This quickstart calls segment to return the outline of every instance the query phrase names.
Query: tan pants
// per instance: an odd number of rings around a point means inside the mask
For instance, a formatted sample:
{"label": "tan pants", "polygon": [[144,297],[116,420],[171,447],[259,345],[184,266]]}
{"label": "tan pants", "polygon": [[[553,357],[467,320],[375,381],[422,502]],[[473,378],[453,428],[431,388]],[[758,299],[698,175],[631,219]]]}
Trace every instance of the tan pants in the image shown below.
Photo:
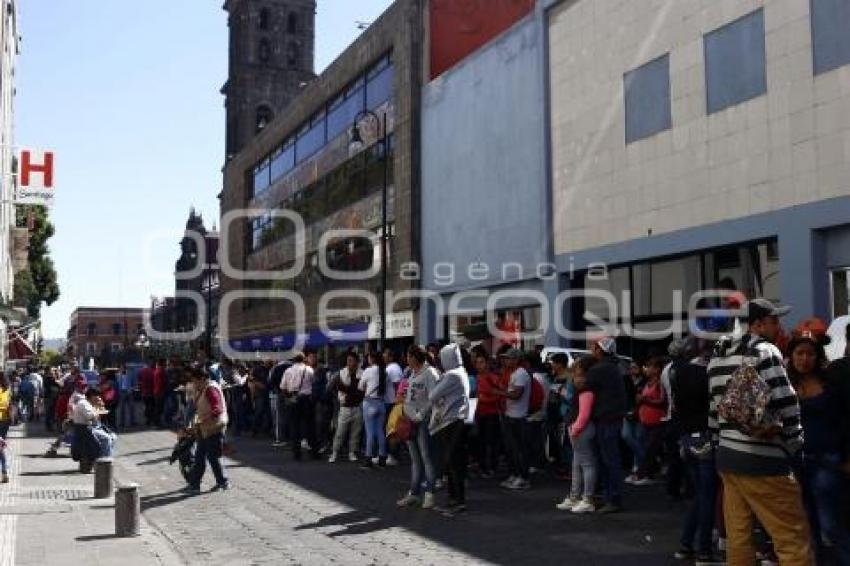
{"label": "tan pants", "polygon": [[724,487],[723,504],[727,535],[727,566],[752,566],[755,562],[755,549],[752,536],[756,516],[771,538],[781,566],[809,566],[814,564],[809,526],[803,506],[800,486],[792,476],[752,476],[720,472]]}

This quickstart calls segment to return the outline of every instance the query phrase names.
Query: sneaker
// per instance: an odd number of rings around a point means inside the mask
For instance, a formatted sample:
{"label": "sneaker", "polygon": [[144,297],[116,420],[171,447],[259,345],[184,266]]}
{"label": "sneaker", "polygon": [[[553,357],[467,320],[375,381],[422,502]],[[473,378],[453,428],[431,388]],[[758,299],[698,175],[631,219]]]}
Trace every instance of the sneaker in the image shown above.
{"label": "sneaker", "polygon": [[643,478],[639,478],[632,482],[632,485],[637,486],[643,486],[652,485],[656,482],[654,480],[650,478],[645,477]]}
{"label": "sneaker", "polygon": [[500,484],[501,487],[508,488],[514,483],[517,478],[515,478],[517,477],[512,475],[502,482]]}
{"label": "sneaker", "polygon": [[433,493],[429,492],[424,492],[421,505],[422,509],[429,509],[433,508],[435,504],[434,497]]}
{"label": "sneaker", "polygon": [[421,501],[420,497],[415,495],[411,493],[407,493],[404,497],[397,501],[397,505],[400,507],[410,507],[420,505]]}
{"label": "sneaker", "polygon": [[600,514],[612,514],[621,512],[622,508],[618,505],[613,504],[607,503],[601,507],[597,512]]}
{"label": "sneaker", "polygon": [[580,503],[580,499],[573,499],[567,496],[563,501],[555,506],[557,510],[566,511],[572,511],[573,507],[574,507]]}
{"label": "sneaker", "polygon": [[333,452],[328,459],[328,462],[331,463],[335,463],[337,460],[337,453]]}
{"label": "sneaker", "polygon": [[577,514],[593,513],[595,510],[595,506],[591,502],[587,500],[583,500],[576,505],[571,509],[571,512]]}
{"label": "sneaker", "polygon": [[434,489],[436,490],[440,490],[444,488],[445,487],[445,483],[443,479],[444,478],[438,478],[435,480]]}
{"label": "sneaker", "polygon": [[458,504],[450,505],[442,509],[441,512],[442,515],[448,517],[453,517],[459,514],[464,513],[467,509],[465,504],[460,503]]}
{"label": "sneaker", "polygon": [[639,479],[637,475],[633,473],[632,473],[624,479],[624,483],[632,485]]}
{"label": "sneaker", "polygon": [[520,478],[515,478],[514,482],[508,487],[508,489],[515,490],[525,490],[530,489],[531,485],[529,481],[519,477]]}
{"label": "sneaker", "polygon": [[348,456],[349,463],[350,462],[357,462],[359,459],[356,453],[352,452],[350,452]]}
{"label": "sneaker", "polygon": [[286,446],[284,445],[286,444],[281,441],[274,441],[272,444],[273,447],[281,447]]}
{"label": "sneaker", "polygon": [[230,489],[230,486],[229,481],[227,481],[221,484],[217,484],[210,490],[213,492],[222,491],[226,491]]}
{"label": "sneaker", "polygon": [[679,550],[678,550],[673,554],[673,558],[677,560],[692,560],[695,555],[694,549],[686,546],[681,546]]}
{"label": "sneaker", "polygon": [[371,463],[374,465],[379,465],[380,463],[380,459],[379,457],[375,457],[371,459]]}
{"label": "sneaker", "polygon": [[194,486],[187,486],[182,489],[181,488],[181,492],[187,495],[199,495],[201,492],[200,487]]}
{"label": "sneaker", "polygon": [[398,460],[393,456],[391,455],[387,457],[386,461],[386,465],[391,467],[395,467],[399,464]]}

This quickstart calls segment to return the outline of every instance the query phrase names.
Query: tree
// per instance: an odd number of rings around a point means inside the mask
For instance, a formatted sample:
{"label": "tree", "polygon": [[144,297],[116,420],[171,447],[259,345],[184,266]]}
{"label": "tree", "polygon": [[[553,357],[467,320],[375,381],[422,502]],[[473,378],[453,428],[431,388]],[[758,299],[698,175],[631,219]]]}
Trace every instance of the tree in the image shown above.
{"label": "tree", "polygon": [[55,350],[49,349],[45,349],[40,353],[39,358],[39,364],[43,366],[52,367],[58,366],[62,363],[64,359],[61,353]]}
{"label": "tree", "polygon": [[32,214],[32,219],[30,231],[28,258],[28,267],[16,275],[15,288],[15,303],[27,307],[28,315],[33,318],[38,318],[42,304],[52,305],[60,296],[60,292],[53,260],[50,257],[47,242],[54,234],[55,230],[52,224],[49,220],[46,208],[42,206],[33,206],[27,210],[21,207],[18,213],[19,225],[25,214]]}

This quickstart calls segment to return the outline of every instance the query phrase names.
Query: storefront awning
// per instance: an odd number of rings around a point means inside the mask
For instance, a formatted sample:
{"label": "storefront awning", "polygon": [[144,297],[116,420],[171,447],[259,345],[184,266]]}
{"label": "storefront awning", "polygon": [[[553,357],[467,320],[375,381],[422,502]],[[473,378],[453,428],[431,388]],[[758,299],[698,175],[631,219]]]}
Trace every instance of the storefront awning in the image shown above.
{"label": "storefront awning", "polygon": [[[368,324],[364,322],[359,322],[330,328],[331,332],[327,334],[320,329],[310,329],[303,334],[303,347],[319,347],[328,344],[341,344],[362,342],[366,341]],[[233,349],[241,352],[270,351],[278,351],[291,349],[296,345],[298,334],[293,332],[274,335],[270,334],[230,340],[230,344]]]}

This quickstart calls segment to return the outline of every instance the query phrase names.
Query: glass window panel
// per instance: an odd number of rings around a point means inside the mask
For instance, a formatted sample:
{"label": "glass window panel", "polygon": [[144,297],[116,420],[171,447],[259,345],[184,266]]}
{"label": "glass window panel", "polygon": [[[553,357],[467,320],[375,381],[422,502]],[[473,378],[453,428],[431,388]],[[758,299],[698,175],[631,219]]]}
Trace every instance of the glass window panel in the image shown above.
{"label": "glass window panel", "polygon": [[328,126],[328,139],[331,140],[343,133],[348,131],[352,126],[357,116],[364,108],[364,90],[362,86],[354,90],[348,98],[339,106],[329,111],[327,120]]}
{"label": "glass window panel", "polygon": [[707,109],[709,114],[717,112],[765,93],[767,89],[765,63],[764,10],[759,9],[704,36],[707,92]]}
{"label": "glass window panel", "polygon": [[254,195],[258,195],[267,189],[270,183],[270,171],[269,162],[265,161],[262,165],[255,169],[254,176]]}
{"label": "glass window panel", "polygon": [[323,118],[316,121],[303,135],[298,138],[296,145],[296,155],[299,163],[316,153],[325,143],[325,120]]}
{"label": "glass window panel", "polygon": [[612,299],[617,308],[618,313],[611,313],[609,309],[609,302],[601,297],[591,296],[585,298],[585,311],[593,314],[605,320],[610,320],[613,314],[619,315],[623,312],[619,307],[622,301],[622,295],[624,291],[629,289],[629,268],[608,269],[606,280],[595,277],[585,276],[585,290],[606,291]]}
{"label": "glass window panel", "polygon": [[656,133],[670,129],[672,124],[669,55],[665,55],[625,74],[624,79],[626,125],[626,144],[651,136]]}
{"label": "glass window panel", "polygon": [[850,3],[846,0],[812,0],[812,26],[815,75],[827,72],[845,65],[850,64]]}
{"label": "glass window panel", "polygon": [[294,143],[288,143],[281,153],[272,158],[270,175],[272,183],[288,172],[295,166],[295,150]]}
{"label": "glass window panel", "polygon": [[376,76],[368,81],[367,86],[367,107],[372,111],[392,97],[393,87],[394,68],[391,64],[383,70]]}
{"label": "glass window panel", "polygon": [[[687,310],[689,300],[692,295],[700,290],[701,281],[699,256],[690,256],[685,258],[664,262],[654,263],[651,267],[651,306],[652,314],[673,314]],[[677,303],[675,298],[677,293],[681,294],[681,302]]]}

